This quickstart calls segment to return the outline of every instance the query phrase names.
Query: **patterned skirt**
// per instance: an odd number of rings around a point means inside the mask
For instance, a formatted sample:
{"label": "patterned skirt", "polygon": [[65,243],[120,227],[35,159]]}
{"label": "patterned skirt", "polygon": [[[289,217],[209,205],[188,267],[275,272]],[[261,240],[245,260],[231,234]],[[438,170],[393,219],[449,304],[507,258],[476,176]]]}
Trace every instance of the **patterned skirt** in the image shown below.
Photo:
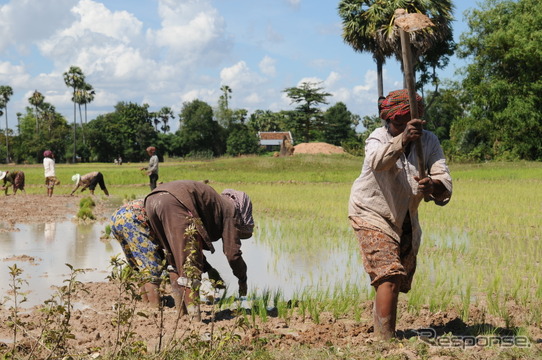
{"label": "patterned skirt", "polygon": [[164,256],[163,252],[156,243],[148,222],[148,218],[145,211],[143,200],[139,199],[130,202],[122,206],[111,216],[111,233],[120,243],[129,265],[140,271],[148,271],[152,277],[151,281],[158,282],[164,267]]}
{"label": "patterned skirt", "polygon": [[13,184],[13,189],[16,190],[24,190],[25,186],[25,176],[24,172],[20,171],[19,171],[15,176]]}

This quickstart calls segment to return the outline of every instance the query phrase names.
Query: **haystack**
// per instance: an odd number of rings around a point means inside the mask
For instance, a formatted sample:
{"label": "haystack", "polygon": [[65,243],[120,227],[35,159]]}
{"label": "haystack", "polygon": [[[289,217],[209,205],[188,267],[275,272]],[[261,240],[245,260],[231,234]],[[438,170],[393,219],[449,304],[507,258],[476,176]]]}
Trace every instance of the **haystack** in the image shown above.
{"label": "haystack", "polygon": [[296,154],[341,154],[345,153],[342,147],[322,142],[316,142],[314,143],[301,143],[295,146],[294,156]]}

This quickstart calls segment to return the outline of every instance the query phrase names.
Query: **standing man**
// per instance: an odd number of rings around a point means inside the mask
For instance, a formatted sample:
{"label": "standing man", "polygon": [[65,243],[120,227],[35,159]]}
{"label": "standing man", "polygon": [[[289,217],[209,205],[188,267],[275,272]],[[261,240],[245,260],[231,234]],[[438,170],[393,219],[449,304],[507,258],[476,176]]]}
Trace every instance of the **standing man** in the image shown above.
{"label": "standing man", "polygon": [[[366,141],[364,162],[361,174],[355,181],[352,187],[349,203],[349,219],[358,239],[365,269],[370,276],[372,285],[376,291],[374,307],[374,334],[382,339],[389,339],[395,336],[398,296],[400,292],[409,292],[416,267],[416,260],[421,238],[421,230],[418,218],[418,207],[424,196],[440,206],[448,203],[452,194],[452,180],[438,138],[433,133],[421,129],[425,121],[418,119],[411,119],[408,94],[408,90],[397,90],[391,92],[379,105],[381,119],[386,122],[383,126],[373,131]],[[420,138],[422,143],[424,166],[429,176],[422,179],[418,178],[419,171],[415,143]],[[424,115],[422,98],[417,94],[417,100],[420,116]]]}
{"label": "standing man", "polygon": [[155,189],[157,185],[158,177],[158,166],[159,162],[158,157],[155,153],[156,153],[156,148],[152,146],[149,146],[146,150],[150,158],[148,167],[141,168],[141,170],[146,170],[149,177],[150,183],[150,187],[151,191]]}
{"label": "standing man", "polygon": [[46,150],[43,154],[44,157],[43,162],[45,179],[45,183],[47,190],[47,196],[52,197],[54,186],[60,182],[56,180],[55,171],[55,164],[54,155],[51,150]]}

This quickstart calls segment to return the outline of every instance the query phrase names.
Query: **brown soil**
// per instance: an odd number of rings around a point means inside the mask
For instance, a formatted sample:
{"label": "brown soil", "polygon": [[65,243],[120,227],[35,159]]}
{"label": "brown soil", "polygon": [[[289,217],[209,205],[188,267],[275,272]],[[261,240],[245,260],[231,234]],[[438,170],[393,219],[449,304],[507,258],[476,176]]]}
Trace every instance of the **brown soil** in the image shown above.
{"label": "brown soil", "polygon": [[[65,220],[74,218],[79,208],[79,202],[84,196],[55,195],[51,197],[44,195],[24,195],[20,194],[7,196],[0,195],[1,200],[0,213],[0,232],[5,232],[20,231],[15,224],[22,223],[45,223]],[[103,213],[102,209],[108,204],[98,201],[99,197],[95,197],[97,207],[95,213],[99,214]]]}
{"label": "brown soil", "polygon": [[295,148],[294,155],[297,154],[344,154],[345,152],[342,147],[326,143],[320,142],[315,143],[301,143],[293,147]]}
{"label": "brown soil", "polygon": [[[430,327],[436,329],[438,334],[466,335],[476,331],[478,326],[485,326],[486,331],[501,335],[510,335],[510,327],[505,328],[505,322],[488,314],[484,305],[471,306],[469,319],[465,323],[455,311],[432,312],[425,308],[416,315],[407,311],[403,295],[399,304],[398,333],[400,340],[396,342],[381,342],[373,340],[372,325],[372,301],[359,304],[360,313],[356,317],[352,314],[336,318],[330,312],[324,311],[319,314],[319,321],[311,317],[307,310],[303,316],[300,304],[288,311],[287,319],[277,316],[276,309],[270,310],[266,322],[256,315],[254,324],[251,317],[236,316],[235,309],[217,309],[210,305],[203,305],[203,322],[192,322],[185,316],[180,319],[176,330],[177,317],[174,308],[165,307],[163,327],[164,338],[163,343],[167,345],[172,338],[207,338],[211,332],[224,335],[234,332],[240,335],[241,343],[250,352],[254,343],[263,344],[271,351],[282,354],[279,358],[285,359],[298,358],[295,347],[302,345],[314,349],[333,349],[337,352],[349,351],[356,355],[347,358],[364,359],[393,357],[399,359],[416,359],[421,357],[435,359],[491,359],[497,357],[502,348],[472,348],[466,351],[461,349],[452,350],[436,346],[428,347],[421,346],[422,340],[415,338],[415,330]],[[117,315],[118,289],[114,283],[83,283],[86,292],[79,292],[76,299],[77,305],[70,319],[71,330],[75,339],[67,341],[73,353],[92,354],[93,359],[114,349],[116,338],[116,327],[111,323]],[[37,222],[65,219],[74,215],[80,197],[56,196],[50,198],[34,195],[20,196],[3,198],[0,213],[5,231],[16,231],[16,222]],[[134,316],[131,329],[134,333],[133,339],[144,341],[152,353],[158,344],[160,328],[160,313],[156,310],[138,302],[137,310],[147,316]],[[28,352],[43,327],[43,314],[36,307],[19,314],[22,325],[18,333],[21,352]],[[535,351],[542,352],[542,328],[538,325],[529,326],[529,310],[511,303],[508,312],[511,321],[526,327],[527,333]],[[6,326],[10,312],[1,300],[0,306],[0,336],[0,354],[11,347],[9,339],[13,339],[13,330]],[[240,319],[248,319],[248,326],[239,326]],[[20,256],[21,261],[38,261],[24,256]],[[1,294],[3,298],[11,294]],[[99,202],[98,206],[105,206]]]}

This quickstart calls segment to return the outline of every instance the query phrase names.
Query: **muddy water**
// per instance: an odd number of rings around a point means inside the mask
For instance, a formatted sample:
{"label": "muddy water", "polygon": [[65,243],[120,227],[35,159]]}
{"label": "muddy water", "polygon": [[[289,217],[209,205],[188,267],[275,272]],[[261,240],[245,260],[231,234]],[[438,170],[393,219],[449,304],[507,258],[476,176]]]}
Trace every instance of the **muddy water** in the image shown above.
{"label": "muddy water", "polygon": [[[26,306],[36,305],[41,303],[52,295],[52,286],[61,284],[70,275],[66,262],[77,269],[85,269],[85,273],[76,277],[80,281],[105,281],[110,269],[110,257],[123,252],[115,239],[101,239],[105,228],[105,223],[82,225],[69,221],[57,223],[17,225],[20,231],[0,234],[0,298],[4,299],[9,293],[10,276],[8,267],[15,264],[24,271],[21,278],[27,282],[21,285],[21,291],[28,292]],[[248,265],[249,292],[260,293],[264,291],[279,292],[286,298],[294,296],[304,289],[312,289],[322,291],[351,282],[365,287],[369,286],[367,276],[364,272],[357,252],[336,250],[335,253],[320,253],[323,249],[297,254],[276,254],[255,238],[243,240],[243,256]],[[222,252],[221,242],[217,241],[215,254],[206,253],[208,260],[222,275],[231,293],[237,291],[237,282]],[[29,256],[33,261],[28,260]]]}

